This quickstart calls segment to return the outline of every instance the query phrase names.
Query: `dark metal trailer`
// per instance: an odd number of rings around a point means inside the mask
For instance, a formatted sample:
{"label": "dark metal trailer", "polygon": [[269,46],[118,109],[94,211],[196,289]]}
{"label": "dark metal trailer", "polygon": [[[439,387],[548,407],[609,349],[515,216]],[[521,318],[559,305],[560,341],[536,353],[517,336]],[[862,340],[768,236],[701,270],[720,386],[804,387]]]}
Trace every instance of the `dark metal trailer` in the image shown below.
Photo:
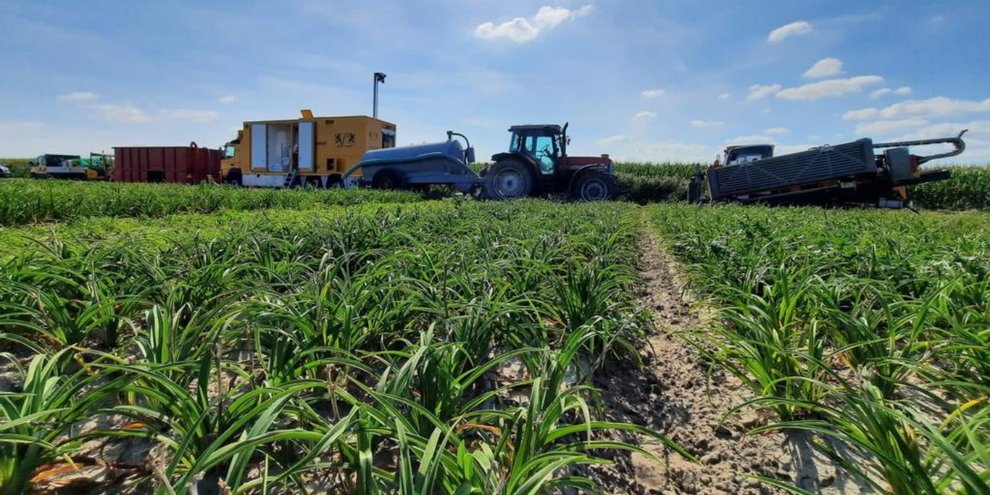
{"label": "dark metal trailer", "polygon": [[[799,204],[866,204],[881,207],[901,208],[908,205],[907,186],[950,178],[950,171],[922,170],[919,166],[931,160],[959,155],[966,149],[962,131],[957,137],[883,143],[875,143],[869,138],[832,146],[821,146],[805,151],[776,157],[772,156],[773,146],[731,147],[726,150],[724,166],[718,162],[703,173],[699,170],[690,187],[689,200],[702,201],[701,186],[706,176],[710,201],[724,201]],[[945,153],[923,156],[911,154],[908,147],[950,143],[955,149]]]}
{"label": "dark metal trailer", "polygon": [[117,182],[160,182],[193,184],[205,182],[217,182],[221,181],[220,168],[221,153],[219,149],[202,148],[193,143],[189,146],[153,147],[115,147],[115,165],[113,171],[113,180]]}

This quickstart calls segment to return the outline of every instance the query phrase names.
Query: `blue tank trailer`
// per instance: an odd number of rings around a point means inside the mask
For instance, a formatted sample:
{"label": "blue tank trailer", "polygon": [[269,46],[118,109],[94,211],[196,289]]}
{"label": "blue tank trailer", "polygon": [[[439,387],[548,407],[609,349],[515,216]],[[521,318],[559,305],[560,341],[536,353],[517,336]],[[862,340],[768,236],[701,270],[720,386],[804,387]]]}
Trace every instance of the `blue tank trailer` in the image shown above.
{"label": "blue tank trailer", "polygon": [[[884,143],[875,143],[869,138],[832,146],[827,145],[796,153],[774,157],[772,145],[730,146],[719,160],[705,171],[699,169],[691,181],[688,200],[694,202],[715,201],[732,201],[744,203],[842,205],[864,205],[888,208],[909,207],[907,186],[948,179],[951,172],[942,170],[921,170],[920,165],[932,160],[960,155],[965,149],[964,131],[955,137]],[[911,154],[909,147],[951,143],[954,149],[945,153],[923,156]],[[702,191],[707,178],[708,198]]]}
{"label": "blue tank trailer", "polygon": [[542,124],[513,126],[508,130],[512,134],[509,150],[492,156],[492,165],[476,173],[469,165],[475,161],[474,150],[464,135],[448,130],[446,142],[367,151],[360,162],[345,172],[342,177],[345,186],[362,186],[383,189],[413,189],[435,185],[448,185],[459,191],[487,199],[510,199],[557,193],[567,193],[575,200],[590,201],[614,199],[618,191],[613,161],[606,155],[591,157],[569,156],[566,151],[570,140],[567,136],[567,125]]}
{"label": "blue tank trailer", "polygon": [[[474,150],[465,136],[448,130],[448,141],[419,145],[373,150],[364,153],[360,162],[345,172],[342,177],[345,186],[362,186],[380,189],[406,189],[436,185],[448,185],[463,193],[471,193],[478,189],[484,181],[469,165],[475,161]],[[361,171],[361,177],[353,176],[357,171]],[[464,146],[455,136],[464,139]]]}

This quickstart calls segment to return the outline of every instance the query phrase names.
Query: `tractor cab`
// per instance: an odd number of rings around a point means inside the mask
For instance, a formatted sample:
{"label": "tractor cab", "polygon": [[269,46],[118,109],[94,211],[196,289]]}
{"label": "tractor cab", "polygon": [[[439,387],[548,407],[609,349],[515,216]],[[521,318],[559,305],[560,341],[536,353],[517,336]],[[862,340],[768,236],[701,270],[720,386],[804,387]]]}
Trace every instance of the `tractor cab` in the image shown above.
{"label": "tractor cab", "polygon": [[557,170],[562,158],[566,157],[566,139],[566,123],[563,128],[558,125],[519,125],[510,127],[511,139],[509,149],[509,153],[520,153],[526,155],[534,161],[540,174],[545,176],[554,174]]}
{"label": "tractor cab", "polygon": [[493,155],[491,168],[483,171],[485,178],[484,190],[487,197],[494,199],[507,199],[556,193],[569,193],[573,198],[586,201],[611,199],[618,193],[612,160],[606,155],[591,157],[574,157],[566,154],[570,139],[567,135],[568,123],[562,126],[553,124],[517,125],[508,128],[511,135],[509,151]]}

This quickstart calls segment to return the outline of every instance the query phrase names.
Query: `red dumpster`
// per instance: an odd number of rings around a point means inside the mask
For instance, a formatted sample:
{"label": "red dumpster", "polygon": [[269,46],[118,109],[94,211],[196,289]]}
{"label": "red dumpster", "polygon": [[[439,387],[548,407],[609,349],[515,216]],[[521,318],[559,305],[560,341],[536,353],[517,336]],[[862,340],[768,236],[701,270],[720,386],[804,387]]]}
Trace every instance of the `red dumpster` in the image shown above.
{"label": "red dumpster", "polygon": [[112,180],[120,182],[161,182],[194,184],[204,182],[221,182],[220,169],[221,151],[216,149],[202,148],[193,143],[189,146],[181,147],[115,147],[115,160]]}

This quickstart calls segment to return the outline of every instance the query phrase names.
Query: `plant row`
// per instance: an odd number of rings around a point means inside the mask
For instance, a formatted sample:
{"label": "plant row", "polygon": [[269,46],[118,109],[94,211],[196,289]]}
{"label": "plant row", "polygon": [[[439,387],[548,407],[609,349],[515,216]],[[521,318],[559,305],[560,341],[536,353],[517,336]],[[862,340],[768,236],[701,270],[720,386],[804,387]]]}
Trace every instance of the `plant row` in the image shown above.
{"label": "plant row", "polygon": [[114,217],[156,217],[181,213],[210,213],[226,210],[252,210],[282,208],[309,208],[317,206],[351,205],[367,202],[407,202],[420,200],[422,195],[406,192],[359,190],[301,190],[253,189],[207,184],[193,186],[172,184],[146,184],[13,179],[0,181],[0,227],[55,221],[68,221],[82,218],[103,216]]}
{"label": "plant row", "polygon": [[[47,488],[73,466],[105,466],[124,487],[161,493],[305,491],[315,486],[334,493],[541,493],[568,488],[593,490],[597,483],[582,466],[605,463],[603,451],[638,448],[613,439],[618,430],[658,436],[637,426],[602,421],[591,377],[606,363],[636,364],[635,342],[642,322],[631,294],[636,226],[625,205],[564,205],[524,201],[509,203],[429,203],[414,208],[356,209],[345,216],[327,216],[323,209],[283,212],[260,229],[246,215],[233,218],[206,237],[160,229],[167,240],[138,245],[96,233],[92,243],[57,237],[39,240],[39,248],[21,250],[0,266],[0,340],[14,377],[0,397],[0,493]],[[105,458],[120,443],[150,451],[141,463]]]}
{"label": "plant row", "polygon": [[719,325],[686,335],[716,364],[741,380],[758,398],[739,409],[754,408],[770,413],[776,419],[757,429],[808,430],[826,439],[818,446],[875,491],[897,494],[990,493],[990,218],[982,214],[918,215],[879,211],[827,211],[803,208],[657,206],[651,209],[656,227],[667,236],[671,250],[688,265],[694,285],[709,297],[718,310]]}

